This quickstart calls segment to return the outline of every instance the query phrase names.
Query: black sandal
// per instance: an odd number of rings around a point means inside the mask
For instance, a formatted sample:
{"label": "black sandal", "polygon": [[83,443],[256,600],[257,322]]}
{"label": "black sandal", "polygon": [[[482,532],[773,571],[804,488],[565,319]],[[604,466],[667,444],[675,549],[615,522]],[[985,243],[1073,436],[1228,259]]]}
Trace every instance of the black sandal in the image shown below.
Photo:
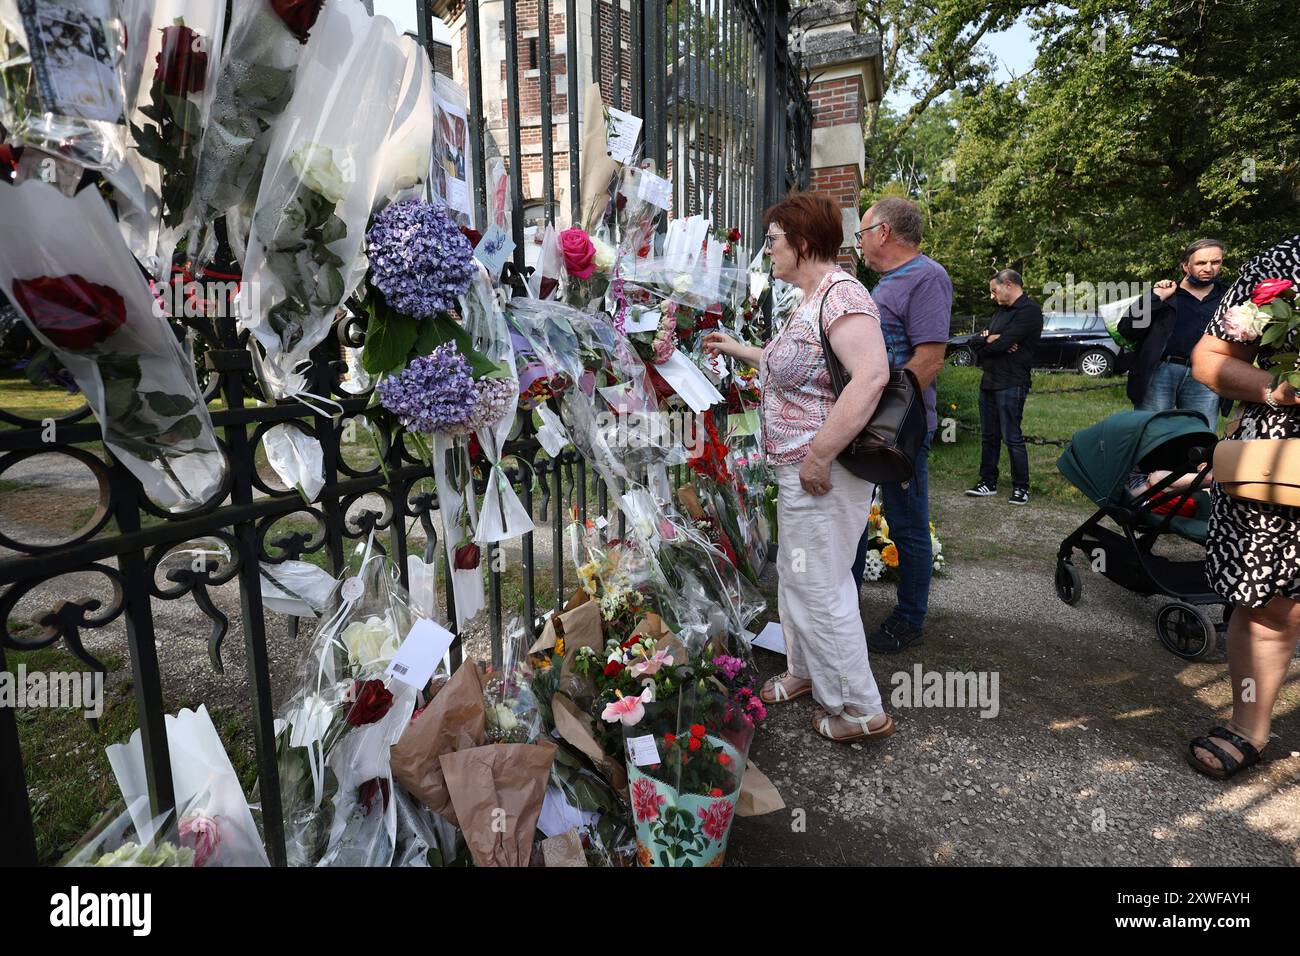
{"label": "black sandal", "polygon": [[[1226,780],[1260,762],[1260,754],[1258,749],[1246,739],[1222,726],[1215,726],[1204,736],[1198,737],[1191,741],[1186,756],[1189,763],[1194,769],[1203,774],[1221,780]],[[1196,748],[1204,750],[1218,758],[1222,766],[1217,769],[1201,761],[1196,755]],[[1213,738],[1228,742],[1243,755],[1244,760],[1240,762],[1221,747],[1213,742]]]}

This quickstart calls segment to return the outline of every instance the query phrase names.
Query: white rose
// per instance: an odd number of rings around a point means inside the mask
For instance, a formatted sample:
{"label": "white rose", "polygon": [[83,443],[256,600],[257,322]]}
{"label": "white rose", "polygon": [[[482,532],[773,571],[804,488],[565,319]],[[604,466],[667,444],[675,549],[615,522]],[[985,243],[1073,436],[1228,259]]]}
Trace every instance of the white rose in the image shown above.
{"label": "white rose", "polygon": [[317,143],[305,142],[298,147],[290,157],[290,164],[306,186],[334,203],[341,202],[348,192],[349,182],[340,166],[351,167],[351,161],[345,150],[340,150],[343,156],[341,164],[335,162],[335,150]]}
{"label": "white rose", "polygon": [[594,261],[596,269],[604,273],[610,272],[614,267],[617,257],[617,249],[595,236],[590,236],[595,250]]}
{"label": "white rose", "polygon": [[364,670],[385,666],[397,652],[398,644],[395,633],[386,620],[376,617],[372,617],[364,622],[353,622],[342,632],[342,639],[348,651],[350,662],[356,668]]}
{"label": "white rose", "polygon": [[1272,317],[1258,308],[1252,301],[1228,309],[1224,322],[1225,331],[1234,338],[1246,342],[1252,341],[1260,336]]}
{"label": "white rose", "polygon": [[494,726],[504,732],[509,732],[517,726],[519,722],[508,704],[503,702],[495,705],[491,711],[491,716]]}
{"label": "white rose", "polygon": [[690,290],[692,286],[692,276],[688,274],[681,274],[674,279],[673,284],[674,290],[678,292],[685,292]]}

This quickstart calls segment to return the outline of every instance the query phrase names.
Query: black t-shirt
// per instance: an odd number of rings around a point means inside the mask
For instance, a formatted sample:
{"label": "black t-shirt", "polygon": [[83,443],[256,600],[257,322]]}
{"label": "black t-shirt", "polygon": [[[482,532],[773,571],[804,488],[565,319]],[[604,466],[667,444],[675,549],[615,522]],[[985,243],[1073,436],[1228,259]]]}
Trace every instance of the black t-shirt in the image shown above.
{"label": "black t-shirt", "polygon": [[1216,279],[1204,299],[1199,300],[1180,285],[1172,297],[1176,318],[1164,352],[1164,356],[1190,357],[1192,351],[1200,340],[1210,322],[1225,291],[1224,284]]}

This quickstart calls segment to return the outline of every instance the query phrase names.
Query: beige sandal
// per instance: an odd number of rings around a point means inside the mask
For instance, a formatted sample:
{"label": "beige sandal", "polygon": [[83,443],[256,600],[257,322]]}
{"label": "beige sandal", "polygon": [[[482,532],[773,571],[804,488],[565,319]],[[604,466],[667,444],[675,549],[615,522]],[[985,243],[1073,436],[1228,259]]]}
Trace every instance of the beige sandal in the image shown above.
{"label": "beige sandal", "polygon": [[[806,687],[791,694],[786,691],[783,681],[788,678],[799,679],[794,677],[787,671],[768,680],[760,690],[759,699],[768,706],[793,700],[811,693],[812,689],[811,681]],[[772,693],[772,697],[766,695],[770,686]]]}
{"label": "beige sandal", "polygon": [[[842,712],[836,715],[832,715],[820,710],[814,718],[813,725],[815,731],[826,739],[838,742],[850,742],[866,739],[882,739],[890,736],[896,731],[896,725],[892,717],[885,713],[886,723],[873,731],[869,726],[870,722],[882,715],[855,716]],[[861,727],[861,732],[838,737],[830,731],[831,717],[838,717],[846,722]]]}

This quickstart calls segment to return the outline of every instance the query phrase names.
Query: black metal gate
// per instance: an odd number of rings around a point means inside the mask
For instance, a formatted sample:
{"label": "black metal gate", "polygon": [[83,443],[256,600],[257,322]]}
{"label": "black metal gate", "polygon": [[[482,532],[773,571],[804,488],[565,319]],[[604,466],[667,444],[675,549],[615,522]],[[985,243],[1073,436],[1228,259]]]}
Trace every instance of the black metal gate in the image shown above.
{"label": "black metal gate", "polygon": [[[213,420],[229,465],[226,485],[200,510],[174,515],[150,502],[133,476],[113,458],[85,448],[100,441],[100,429],[86,407],[53,422],[38,420],[0,410],[0,474],[38,454],[67,458],[90,470],[99,485],[99,507],[72,539],[53,544],[0,537],[0,671],[9,670],[4,653],[44,649],[60,642],[92,671],[105,668],[83,644],[82,635],[123,619],[152,807],[157,814],[174,806],[153,601],[193,600],[213,625],[205,643],[216,667],[231,624],[209,593],[224,586],[238,589],[264,831],[270,860],[283,866],[285,855],[273,732],[273,691],[259,569],[322,553],[332,574],[346,569],[349,544],[376,536],[406,578],[407,550],[438,541],[437,502],[430,471],[402,441],[382,441],[376,460],[362,466],[344,454],[348,430],[377,423],[380,437],[390,433],[383,408],[367,408],[369,395],[348,390],[341,348],[364,344],[364,319],[351,315],[314,351],[310,392],[336,400],[344,411],[332,417],[295,400],[266,404],[252,374],[247,342],[230,319],[187,321],[195,349]],[[646,153],[676,181],[676,216],[701,212],[756,237],[762,209],[794,185],[806,184],[810,108],[785,42],[788,0],[636,0],[616,6],[591,0],[593,79],[601,82],[605,100],[644,116]],[[585,461],[572,449],[553,460],[541,450],[524,415],[517,435],[506,447],[508,475],[538,522],[550,521],[554,554],[545,607],[559,606],[566,599],[561,509],[608,511],[609,489],[589,478]],[[0,863],[30,864],[38,858],[15,709],[0,706]],[[310,506],[294,489],[275,488],[258,474],[256,452],[264,432],[285,423],[318,439],[324,452],[325,487]],[[47,581],[78,572],[101,575],[111,586],[112,598],[63,600],[34,617],[39,633],[12,633],[11,616],[24,597]],[[482,57],[477,0],[465,0],[471,145],[480,218],[486,205]],[[519,31],[514,0],[504,4],[510,157],[521,156]],[[538,0],[542,125],[551,129],[550,0]],[[532,534],[522,538],[522,618],[534,628],[540,624]],[[489,614],[499,662],[503,586],[494,545],[487,554]],[[230,557],[176,563],[168,557],[199,537],[222,541]],[[523,178],[517,163],[511,163],[517,270],[524,268]],[[567,68],[568,155],[578,153],[578,71]],[[555,162],[550,137],[542,137],[545,218],[555,219]],[[578,0],[564,0],[566,50],[578,50]],[[417,0],[422,41],[430,37],[431,3]],[[578,201],[578,165],[570,162],[570,194]]]}

